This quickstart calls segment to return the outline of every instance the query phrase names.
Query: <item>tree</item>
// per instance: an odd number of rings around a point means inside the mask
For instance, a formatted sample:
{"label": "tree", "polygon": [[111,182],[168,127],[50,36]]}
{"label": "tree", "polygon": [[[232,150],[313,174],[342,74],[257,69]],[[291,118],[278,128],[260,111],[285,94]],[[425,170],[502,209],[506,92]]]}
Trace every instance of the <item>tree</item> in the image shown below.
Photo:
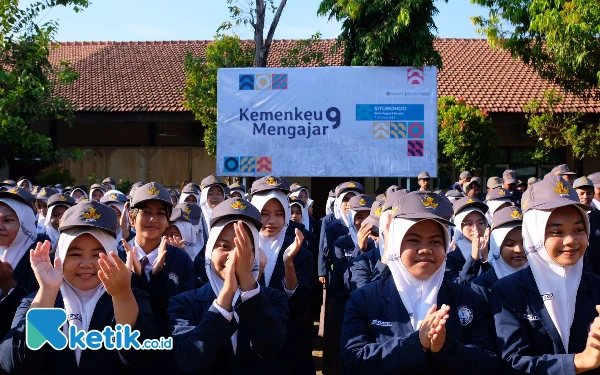
{"label": "tree", "polygon": [[442,154],[449,158],[456,169],[461,170],[469,170],[484,171],[496,164],[496,156],[498,143],[492,121],[486,111],[468,104],[462,99],[457,99],[451,96],[443,96],[438,99],[438,148]]}
{"label": "tree", "polygon": [[185,101],[182,105],[194,113],[196,119],[200,120],[205,129],[204,134],[205,147],[209,155],[216,155],[217,109],[217,72],[219,68],[249,67],[253,65],[254,53],[253,44],[241,42],[238,36],[217,35],[216,39],[206,47],[205,58],[193,56],[190,52],[186,55],[184,66],[186,77],[186,86],[184,92]]}
{"label": "tree", "polygon": [[287,50],[285,55],[281,57],[280,62],[283,67],[322,67],[327,66],[325,60],[325,53],[318,50],[318,44],[322,43],[320,31],[316,33],[306,40],[296,40],[293,48]]}
{"label": "tree", "polygon": [[544,93],[543,102],[533,100],[524,106],[528,123],[527,134],[537,139],[540,143],[532,155],[532,159],[537,162],[545,162],[551,149],[565,147],[570,150],[571,155],[575,161],[577,170],[582,159],[587,156],[596,156],[600,145],[600,124],[584,124],[582,120],[583,115],[579,113],[558,113],[558,108],[564,98],[553,89]]}
{"label": "tree", "polygon": [[[253,28],[254,34],[255,51],[254,64],[255,67],[266,67],[273,38],[282,13],[288,0],[281,0],[276,7],[274,0],[247,0],[247,8],[237,6],[238,0],[227,0],[231,17],[236,25],[249,25]],[[264,38],[267,5],[273,14],[273,18],[269,27],[266,39]],[[234,25],[230,22],[225,22],[219,28],[217,32],[230,29]]]}
{"label": "tree", "polygon": [[[486,36],[493,47],[497,46],[505,49],[531,66],[542,76],[556,81],[567,89],[580,93],[591,88],[597,88],[600,84],[600,1],[593,0],[471,0],[475,3],[490,8],[488,17],[474,17],[473,22],[480,27],[479,31]],[[587,95],[593,94],[587,91]]]}
{"label": "tree", "polygon": [[0,36],[2,40],[0,47],[0,166],[18,156],[22,160],[30,160],[39,158],[43,160],[51,159],[54,155],[51,139],[31,130],[31,125],[35,122],[52,118],[69,121],[72,117],[72,107],[68,101],[55,95],[54,84],[65,84],[77,79],[77,75],[68,62],[61,62],[58,67],[53,67],[48,60],[52,42],[58,26],[55,21],[48,21],[40,25],[38,20],[42,11],[47,11],[56,6],[72,6],[76,13],[88,5],[88,0],[42,0],[34,2],[24,9],[19,8],[19,0],[5,0],[0,3]]}
{"label": "tree", "polygon": [[370,1],[358,0],[322,0],[318,11],[319,15],[335,19],[342,22],[342,32],[338,39],[339,45],[344,47],[345,64],[363,66],[420,66],[427,65],[442,66],[442,60],[440,55],[433,46],[434,36],[433,31],[437,30],[432,17],[438,13],[433,0],[374,0]]}

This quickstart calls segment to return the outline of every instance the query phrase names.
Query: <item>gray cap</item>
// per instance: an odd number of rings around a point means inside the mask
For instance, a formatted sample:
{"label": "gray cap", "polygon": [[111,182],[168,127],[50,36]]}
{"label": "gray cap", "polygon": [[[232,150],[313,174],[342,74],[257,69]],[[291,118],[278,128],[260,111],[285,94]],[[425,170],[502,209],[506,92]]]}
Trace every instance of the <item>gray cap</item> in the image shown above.
{"label": "gray cap", "polygon": [[293,183],[290,187],[290,189],[289,189],[291,193],[295,192],[299,190],[304,189],[308,191],[308,188],[305,186],[301,185],[297,183]]}
{"label": "gray cap", "polygon": [[559,175],[552,175],[533,185],[523,193],[521,200],[521,207],[524,214],[531,209],[547,210],[569,205],[576,205],[585,210],[591,210],[589,206],[581,204],[577,194],[573,187],[568,183]]}
{"label": "gray cap", "polygon": [[368,195],[364,194],[360,194],[353,197],[349,200],[350,209],[354,211],[370,211],[372,206],[375,201],[373,198]]}
{"label": "gray cap", "polygon": [[58,191],[52,188],[41,188],[36,197],[36,200],[40,200],[48,203],[48,199],[52,196],[58,193]]}
{"label": "gray cap", "polygon": [[531,185],[538,182],[539,180],[539,179],[535,177],[531,177],[527,180],[527,184],[530,185]]}
{"label": "gray cap", "polygon": [[459,198],[464,197],[464,193],[459,190],[455,189],[451,190],[448,190],[445,195],[446,197],[451,198]]}
{"label": "gray cap", "polygon": [[400,189],[402,190],[396,190],[387,194],[386,195],[386,200],[382,206],[382,212],[384,212],[390,209],[392,209],[392,206],[404,195],[408,193],[409,192],[405,189]]}
{"label": "gray cap", "polygon": [[497,200],[506,198],[510,199],[512,198],[512,194],[510,191],[500,187],[501,188],[497,188],[490,190],[486,196],[486,200],[489,201]]}
{"label": "gray cap", "polygon": [[348,181],[343,183],[339,185],[338,186],[335,191],[336,195],[336,197],[338,197],[345,192],[350,191],[356,191],[359,193],[363,193],[364,189],[363,185],[357,182],[352,181]]}
{"label": "gray cap", "polygon": [[593,183],[590,179],[585,176],[584,176],[575,180],[573,184],[573,188],[577,189],[578,188],[588,188],[592,189],[594,188],[594,184]]}
{"label": "gray cap", "polygon": [[595,188],[600,188],[600,172],[595,172],[597,173],[590,174],[588,177],[592,182]]}
{"label": "gray cap", "polygon": [[463,190],[466,192],[471,189],[475,187],[473,186],[476,185],[479,187],[481,187],[481,185],[480,181],[474,178],[473,177],[470,181],[463,184]]}
{"label": "gray cap", "polygon": [[270,176],[265,176],[253,182],[250,192],[251,196],[259,192],[269,191],[274,190],[279,190],[283,191],[287,195],[289,192],[289,187],[284,179],[278,177]]}
{"label": "gray cap", "polygon": [[197,188],[195,184],[191,183],[189,183],[183,187],[182,192],[182,193],[191,194],[200,194],[200,192]]}
{"label": "gray cap", "polygon": [[328,194],[328,197],[331,198],[335,198],[336,196],[335,190],[330,190]]}
{"label": "gray cap", "polygon": [[386,190],[385,194],[387,200],[387,196],[388,196],[392,193],[400,189],[400,187],[396,185],[390,185]]}
{"label": "gray cap", "polygon": [[159,184],[155,182],[151,182],[138,188],[136,192],[132,199],[132,208],[137,208],[141,203],[152,200],[157,200],[162,202],[166,204],[169,209],[173,207],[172,201],[168,190]]}
{"label": "gray cap", "polygon": [[123,193],[115,191],[111,192],[109,193],[111,194],[106,194],[101,198],[100,202],[105,204],[114,203],[125,204],[128,200],[128,199]]}
{"label": "gray cap", "polygon": [[428,172],[422,172],[418,175],[418,179],[431,179],[431,177]]}
{"label": "gray cap", "polygon": [[490,177],[487,181],[487,188],[492,189],[503,186],[502,185],[502,179],[496,176],[492,176],[494,177]]}
{"label": "gray cap", "polygon": [[462,172],[461,172],[459,176],[461,178],[459,179],[472,178],[472,175],[470,171],[464,171]]}
{"label": "gray cap", "polygon": [[128,197],[130,199],[132,199],[136,192],[140,187],[144,185],[144,183],[142,182],[137,182],[133,184],[132,184]]}
{"label": "gray cap", "polygon": [[381,215],[383,211],[382,209],[383,203],[384,202],[378,201],[377,200],[372,204],[370,212],[370,216],[376,217],[378,220]]}
{"label": "gray cap", "polygon": [[100,184],[96,183],[92,185],[91,184],[90,190],[90,194],[93,190],[98,189],[99,189],[103,191],[104,192],[106,191],[104,186]]}
{"label": "gray cap", "polygon": [[244,195],[246,192],[246,187],[238,182],[234,182],[233,184],[229,185],[229,189],[232,191],[234,190],[243,191]]}
{"label": "gray cap", "polygon": [[480,209],[485,214],[489,209],[487,205],[476,198],[468,197],[463,197],[453,203],[454,216],[456,215],[466,208],[469,207],[474,207]]}
{"label": "gray cap", "polygon": [[513,206],[507,207],[497,210],[493,215],[492,226],[492,230],[500,227],[506,224],[521,224],[523,220],[523,215],[520,208]]}
{"label": "gray cap", "polygon": [[553,175],[576,175],[576,173],[571,171],[567,165],[568,164],[562,164],[553,168],[550,173]]}
{"label": "gray cap", "polygon": [[16,186],[17,183],[13,180],[7,179],[2,182],[2,185],[12,186],[12,187]]}
{"label": "gray cap", "polygon": [[70,207],[76,204],[76,202],[74,198],[67,194],[55,194],[48,199],[48,207],[51,207],[55,205],[62,205]]}
{"label": "gray cap", "polygon": [[35,196],[28,191],[24,189],[15,186],[9,190],[5,191],[0,191],[0,198],[7,198],[16,200],[29,206],[35,212],[33,204],[35,203]]}
{"label": "gray cap", "polygon": [[380,194],[378,195],[377,195],[375,200],[378,202],[383,202],[381,203],[385,202],[386,198],[385,194]]}
{"label": "gray cap", "polygon": [[451,217],[452,213],[452,205],[446,198],[432,192],[418,191],[414,191],[403,195],[394,205],[392,209],[392,217],[402,218],[414,220],[423,219],[432,219],[446,225],[455,225],[445,218]]}
{"label": "gray cap", "polygon": [[217,205],[213,210],[212,214],[213,216],[210,223],[211,227],[215,225],[215,223],[222,219],[234,219],[239,218],[240,220],[245,219],[249,220],[255,225],[258,230],[260,230],[262,226],[260,213],[256,207],[246,200],[241,198],[230,198]]}
{"label": "gray cap", "polygon": [[189,216],[189,219],[192,225],[197,225],[200,223],[201,215],[201,211],[200,207],[196,204],[189,203],[187,202],[183,202],[185,203],[180,203],[175,206],[175,209],[179,209],[183,211],[185,214]]}
{"label": "gray cap", "polygon": [[102,184],[106,184],[115,185],[116,183],[115,179],[111,177],[106,177],[102,182]]}
{"label": "gray cap", "polygon": [[290,207],[295,204],[301,206],[299,207],[304,208],[305,206],[304,200],[303,200],[298,197],[292,196],[288,196],[288,199]]}
{"label": "gray cap", "polygon": [[210,175],[205,178],[201,181],[201,190],[208,188],[214,185],[219,185],[223,187],[224,188],[228,186],[218,177],[214,175]]}
{"label": "gray cap", "polygon": [[372,226],[371,230],[377,232],[379,231],[379,223],[380,221],[379,217],[375,217],[371,215],[368,216],[368,217],[364,219],[361,225],[364,226],[364,225],[371,224]]}
{"label": "gray cap", "polygon": [[[116,238],[117,226],[117,214],[113,209],[99,202],[88,200],[84,202],[80,202],[66,210],[61,219],[59,230],[61,232],[67,229],[77,227],[92,227],[104,230],[112,236]],[[105,250],[109,251],[112,249],[107,249]]]}
{"label": "gray cap", "polygon": [[509,184],[515,183],[515,185],[518,181],[516,172],[513,170],[505,170],[503,173],[503,181]]}
{"label": "gray cap", "polygon": [[184,210],[186,209],[175,207],[172,212],[169,221],[172,222],[180,221],[187,222],[191,223],[191,219],[189,213]]}

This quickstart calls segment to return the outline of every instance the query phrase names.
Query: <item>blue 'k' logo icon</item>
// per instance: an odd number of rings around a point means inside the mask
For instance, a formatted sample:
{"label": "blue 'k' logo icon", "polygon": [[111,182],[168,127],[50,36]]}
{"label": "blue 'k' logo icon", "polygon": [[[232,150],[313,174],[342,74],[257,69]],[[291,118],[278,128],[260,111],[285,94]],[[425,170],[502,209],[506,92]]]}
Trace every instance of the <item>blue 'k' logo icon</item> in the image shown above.
{"label": "blue 'k' logo icon", "polygon": [[26,317],[26,344],[29,349],[34,350],[40,349],[46,342],[52,346],[55,350],[63,350],[68,344],[68,340],[66,335],[62,332],[61,327],[65,324],[67,317],[66,310],[54,308],[37,308],[28,310]]}

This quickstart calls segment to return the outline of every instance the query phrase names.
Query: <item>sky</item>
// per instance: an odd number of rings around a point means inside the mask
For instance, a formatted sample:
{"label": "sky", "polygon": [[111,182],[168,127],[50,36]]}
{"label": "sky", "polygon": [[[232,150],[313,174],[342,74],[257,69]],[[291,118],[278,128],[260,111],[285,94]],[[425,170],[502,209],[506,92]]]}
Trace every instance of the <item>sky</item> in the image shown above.
{"label": "sky", "polygon": [[[226,0],[91,0],[92,4],[80,13],[76,13],[70,8],[54,8],[42,14],[42,20],[58,20],[59,28],[56,39],[60,41],[129,41],[178,40],[209,40],[213,38],[217,29],[223,21],[230,20]],[[316,13],[321,0],[288,0],[275,34],[275,39],[301,39],[310,37],[317,31],[321,32],[323,38],[334,38],[339,35],[340,26],[337,22],[318,17]],[[450,38],[481,38],[470,20],[472,16],[487,14],[484,8],[471,4],[469,0],[451,0],[447,3],[439,0],[435,3],[440,12],[435,18],[439,37]],[[241,26],[233,31],[243,39],[252,38],[251,26]],[[32,0],[23,0],[21,4],[27,4]],[[240,0],[241,5],[246,1]]]}

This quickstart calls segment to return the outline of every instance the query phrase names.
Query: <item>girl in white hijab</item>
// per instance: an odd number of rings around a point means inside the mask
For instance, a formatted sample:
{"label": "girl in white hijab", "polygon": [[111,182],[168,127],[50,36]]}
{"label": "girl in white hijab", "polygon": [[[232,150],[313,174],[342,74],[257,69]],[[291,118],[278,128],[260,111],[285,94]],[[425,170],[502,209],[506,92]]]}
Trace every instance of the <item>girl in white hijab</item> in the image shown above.
{"label": "girl in white hijab", "polygon": [[54,254],[57,246],[60,233],[58,232],[60,220],[67,209],[75,205],[75,201],[71,196],[60,194],[56,194],[48,199],[48,210],[45,222],[44,223],[45,234],[51,243],[51,248],[50,253]]}
{"label": "girl in white hijab", "polygon": [[387,240],[388,263],[392,276],[366,285],[352,293],[346,308],[341,345],[342,374],[385,373],[404,373],[437,374],[445,371],[449,373],[495,373],[497,367],[501,365],[494,353],[493,332],[490,327],[491,319],[486,303],[469,288],[444,279],[445,256],[451,242],[446,226],[452,224],[443,218],[450,216],[452,209],[449,201],[434,193],[418,191],[403,195],[394,209]]}
{"label": "girl in white hijab", "polygon": [[512,205],[512,199],[511,201],[512,193],[508,190],[500,187],[491,190],[487,193],[486,198],[486,204],[489,208],[485,215],[489,225],[491,226],[494,213],[498,210]]}
{"label": "girl in white hijab", "polygon": [[523,220],[523,239],[529,267],[499,280],[492,289],[491,304],[495,319],[499,347],[502,358],[510,364],[515,371],[537,374],[551,374],[580,373],[598,368],[600,364],[600,320],[597,315],[600,310],[600,279],[596,276],[583,271],[583,257],[588,243],[589,221],[586,212],[590,208],[581,204],[575,191],[562,177],[553,175],[530,187],[522,196]]}
{"label": "girl in white hijab", "polygon": [[291,197],[295,197],[299,198],[304,202],[303,209],[302,217],[302,221],[307,231],[311,231],[310,222],[310,215],[308,211],[309,205],[309,195],[308,191],[306,187],[301,187],[294,191],[289,194]]}
{"label": "girl in white hijab", "polygon": [[71,197],[72,197],[78,202],[82,199],[88,199],[88,195],[82,188],[76,187],[70,193]]}

